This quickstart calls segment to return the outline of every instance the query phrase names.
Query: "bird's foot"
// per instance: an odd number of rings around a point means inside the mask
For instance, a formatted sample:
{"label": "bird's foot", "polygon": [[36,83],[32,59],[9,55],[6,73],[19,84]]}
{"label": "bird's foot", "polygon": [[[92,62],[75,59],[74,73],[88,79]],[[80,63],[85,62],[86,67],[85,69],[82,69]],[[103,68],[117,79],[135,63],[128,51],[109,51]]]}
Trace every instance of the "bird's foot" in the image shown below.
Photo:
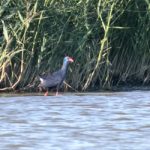
{"label": "bird's foot", "polygon": [[58,93],[58,90],[55,95],[56,96],[60,95]]}
{"label": "bird's foot", "polygon": [[44,95],[44,96],[48,96],[48,90]]}
{"label": "bird's foot", "polygon": [[63,94],[62,93],[58,93],[56,92],[55,96],[62,96]]}

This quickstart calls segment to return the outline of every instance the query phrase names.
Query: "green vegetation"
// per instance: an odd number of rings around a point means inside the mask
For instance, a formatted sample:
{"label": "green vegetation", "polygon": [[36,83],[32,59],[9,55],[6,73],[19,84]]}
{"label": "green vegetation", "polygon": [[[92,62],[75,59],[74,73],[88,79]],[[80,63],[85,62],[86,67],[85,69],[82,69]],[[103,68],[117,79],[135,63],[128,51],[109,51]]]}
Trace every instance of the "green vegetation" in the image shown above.
{"label": "green vegetation", "polygon": [[26,0],[1,0],[0,3],[0,90],[12,90],[27,87],[31,84],[37,85],[37,75],[49,71],[53,71],[59,68],[62,63],[62,60],[65,54],[74,57],[75,61],[76,62],[69,67],[69,73],[66,81],[74,88],[79,90],[100,89],[111,89],[115,86],[124,85],[147,85],[150,81],[150,0],[34,0],[30,1]]}

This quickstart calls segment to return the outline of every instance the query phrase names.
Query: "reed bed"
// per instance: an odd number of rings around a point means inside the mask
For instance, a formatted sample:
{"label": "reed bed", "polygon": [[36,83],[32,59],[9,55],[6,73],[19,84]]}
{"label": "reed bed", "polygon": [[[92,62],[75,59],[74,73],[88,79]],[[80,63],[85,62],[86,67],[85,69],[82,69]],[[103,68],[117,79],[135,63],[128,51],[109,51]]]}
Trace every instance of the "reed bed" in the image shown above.
{"label": "reed bed", "polygon": [[122,85],[148,85],[150,81],[150,4],[149,0],[116,0],[112,1],[104,0],[35,0],[30,1],[24,0],[1,0],[0,5],[0,89],[1,91],[10,90],[14,90],[33,87],[32,90],[37,90],[38,81],[37,75],[46,72],[51,72],[57,69],[61,66],[63,57],[67,55],[74,57],[75,63],[70,66],[67,81],[73,88],[81,91],[106,89],[113,90],[114,87]]}

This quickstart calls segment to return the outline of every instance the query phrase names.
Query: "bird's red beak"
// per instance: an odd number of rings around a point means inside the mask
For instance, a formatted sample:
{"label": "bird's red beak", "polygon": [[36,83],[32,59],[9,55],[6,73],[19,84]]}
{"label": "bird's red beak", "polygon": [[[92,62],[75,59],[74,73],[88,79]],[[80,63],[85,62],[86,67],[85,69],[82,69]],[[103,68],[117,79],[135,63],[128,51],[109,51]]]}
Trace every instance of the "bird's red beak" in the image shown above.
{"label": "bird's red beak", "polygon": [[73,58],[69,57],[69,62],[74,62]]}

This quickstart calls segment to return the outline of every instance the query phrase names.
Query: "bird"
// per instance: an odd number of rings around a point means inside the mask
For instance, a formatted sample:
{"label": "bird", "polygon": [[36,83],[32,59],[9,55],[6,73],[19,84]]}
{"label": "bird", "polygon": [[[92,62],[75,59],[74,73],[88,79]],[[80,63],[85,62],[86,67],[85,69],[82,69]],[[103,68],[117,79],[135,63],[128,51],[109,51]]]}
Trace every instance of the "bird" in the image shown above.
{"label": "bird", "polygon": [[62,69],[57,70],[59,71],[53,72],[51,75],[50,73],[43,75],[39,76],[40,82],[39,86],[38,87],[47,89],[47,90],[44,95],[44,96],[48,96],[48,92],[50,88],[56,88],[56,94],[55,94],[57,97],[58,93],[58,92],[62,84],[65,79],[67,71],[67,70],[69,63],[70,63],[74,62],[73,58],[69,57],[70,56],[65,56],[63,60],[63,64],[61,68]]}

